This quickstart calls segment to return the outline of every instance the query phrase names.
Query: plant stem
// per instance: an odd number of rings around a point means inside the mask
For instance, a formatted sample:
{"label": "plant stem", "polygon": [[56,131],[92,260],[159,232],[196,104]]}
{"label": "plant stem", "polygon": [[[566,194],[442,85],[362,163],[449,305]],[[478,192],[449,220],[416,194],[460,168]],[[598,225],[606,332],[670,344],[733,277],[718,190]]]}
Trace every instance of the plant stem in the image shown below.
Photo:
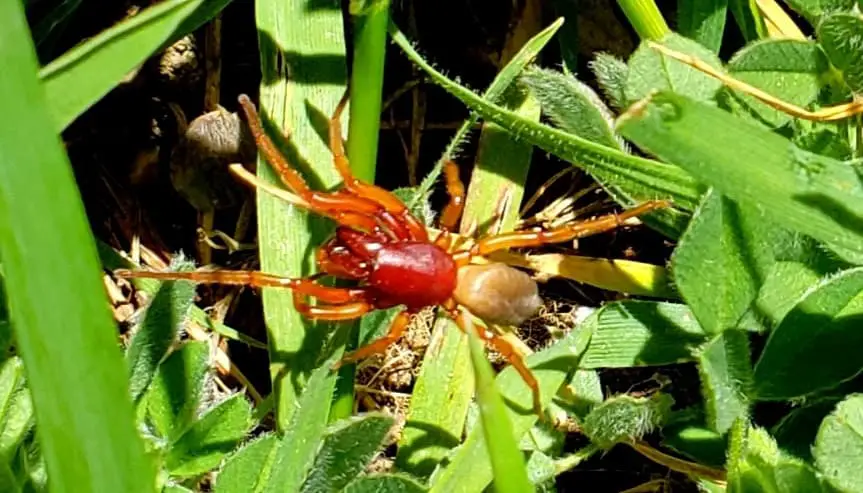
{"label": "plant stem", "polygon": [[[373,182],[375,177],[379,132],[387,32],[389,19],[389,0],[369,0],[356,9],[352,6],[350,14],[354,27],[353,33],[354,49],[350,83],[349,136],[346,149],[354,175],[363,181]],[[353,413],[355,365],[345,365],[340,370],[329,418],[330,423],[349,416]],[[353,350],[360,335],[359,322],[354,322],[346,349]]]}
{"label": "plant stem", "polygon": [[662,38],[671,31],[670,30],[658,8],[654,0],[618,0],[618,4],[637,33],[642,40],[658,40]]}
{"label": "plant stem", "polygon": [[350,85],[350,107],[349,138],[347,146],[347,153],[351,161],[353,173],[362,180],[373,181],[375,176],[379,131],[387,34],[390,0],[369,0],[362,9],[350,12],[354,23],[354,54]]}

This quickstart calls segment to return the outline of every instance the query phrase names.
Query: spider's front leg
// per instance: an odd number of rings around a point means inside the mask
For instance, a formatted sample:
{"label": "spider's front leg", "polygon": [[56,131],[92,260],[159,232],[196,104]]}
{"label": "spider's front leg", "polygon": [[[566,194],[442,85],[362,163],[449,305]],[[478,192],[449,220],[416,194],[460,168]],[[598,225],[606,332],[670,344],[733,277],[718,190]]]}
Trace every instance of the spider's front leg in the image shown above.
{"label": "spider's front leg", "polygon": [[366,183],[356,178],[351,171],[349,162],[345,152],[340,119],[348,100],[349,89],[347,89],[334,111],[329,123],[329,143],[335,165],[344,182],[345,188],[358,197],[366,198],[378,204],[404,224],[410,233],[410,239],[420,241],[427,241],[428,237],[425,227],[417,218],[412,215],[404,203],[391,192],[372,184]]}

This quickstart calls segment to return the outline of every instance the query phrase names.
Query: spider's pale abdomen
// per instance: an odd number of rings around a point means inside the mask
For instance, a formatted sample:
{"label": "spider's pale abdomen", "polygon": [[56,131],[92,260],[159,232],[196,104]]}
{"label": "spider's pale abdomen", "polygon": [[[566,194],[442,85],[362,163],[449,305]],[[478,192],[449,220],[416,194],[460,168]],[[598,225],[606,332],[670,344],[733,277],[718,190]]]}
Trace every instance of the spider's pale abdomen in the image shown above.
{"label": "spider's pale abdomen", "polygon": [[435,245],[421,242],[386,243],[378,252],[372,261],[372,271],[367,280],[369,286],[373,291],[378,305],[389,306],[404,304],[410,310],[417,310],[427,306],[442,304],[452,296],[456,283],[456,266],[449,254]]}
{"label": "spider's pale abdomen", "polygon": [[458,282],[453,294],[454,299],[475,315],[487,322],[502,325],[517,326],[536,314],[542,303],[536,283],[526,273],[501,263],[489,263],[491,264],[469,265],[459,268],[457,277]]}

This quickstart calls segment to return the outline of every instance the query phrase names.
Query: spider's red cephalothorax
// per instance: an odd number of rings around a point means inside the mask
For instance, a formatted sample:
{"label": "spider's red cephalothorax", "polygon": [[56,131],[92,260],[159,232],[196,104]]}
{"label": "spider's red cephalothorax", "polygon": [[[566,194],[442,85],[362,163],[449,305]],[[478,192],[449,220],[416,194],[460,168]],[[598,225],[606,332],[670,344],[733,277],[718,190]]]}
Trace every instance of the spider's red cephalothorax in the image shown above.
{"label": "spider's red cephalothorax", "polygon": [[[249,185],[279,196],[292,203],[334,220],[338,225],[332,238],[319,248],[316,257],[319,273],[307,278],[290,278],[254,271],[156,272],[117,270],[117,276],[167,279],[292,289],[295,308],[306,317],[330,320],[354,319],[374,310],[404,305],[386,335],[346,355],[336,366],[382,352],[399,338],[409,323],[411,315],[427,307],[440,305],[462,330],[469,330],[468,312],[491,324],[517,326],[535,314],[540,305],[537,286],[527,274],[501,263],[476,264],[471,261],[500,250],[538,246],[548,243],[564,242],[616,228],[628,219],[671,204],[666,201],[650,201],[618,214],[611,214],[549,230],[518,231],[482,237],[466,248],[456,248],[451,234],[461,217],[465,193],[455,163],[446,162],[443,169],[450,200],[441,213],[439,234],[432,241],[426,228],[395,195],[384,189],[357,179],[352,175],[344,150],[339,118],[347,102],[347,91],[330,119],[329,138],[335,165],[343,180],[343,188],[332,193],[312,191],[301,176],[278,151],[263,129],[255,107],[245,94],[240,96],[239,102],[259,150],[277,173],[288,191],[276,188],[258,179],[240,166],[232,166],[231,171]],[[492,331],[477,326],[476,333],[511,363],[532,390],[534,411],[542,415],[538,384],[516,348]],[[316,282],[322,275],[355,281],[355,288],[329,287]],[[318,302],[312,305],[306,300],[311,297]]]}

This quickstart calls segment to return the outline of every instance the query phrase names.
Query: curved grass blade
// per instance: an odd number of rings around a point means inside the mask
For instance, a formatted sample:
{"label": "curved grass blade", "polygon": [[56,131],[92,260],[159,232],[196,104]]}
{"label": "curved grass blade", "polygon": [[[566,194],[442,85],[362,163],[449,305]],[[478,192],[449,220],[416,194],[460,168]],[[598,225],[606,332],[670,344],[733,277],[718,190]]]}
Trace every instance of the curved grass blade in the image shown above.
{"label": "curved grass blade", "polygon": [[[534,60],[563,24],[565,20],[561,17],[539,33],[532,37],[497,75],[483,94],[483,98],[487,100],[497,102],[517,78],[524,68]],[[434,185],[440,175],[443,160],[454,158],[463,142],[472,128],[479,120],[479,115],[472,114],[458,129],[445,150],[442,157],[431,172],[426,176],[420,185],[420,193],[415,197],[425,197]],[[403,36],[399,38],[394,35],[394,39],[398,44],[402,41],[407,43]],[[390,22],[390,32],[395,29]]]}
{"label": "curved grass blade", "polygon": [[103,32],[84,43],[70,50],[43,68],[39,74],[44,86],[46,103],[58,131],[62,130],[113,88],[127,75],[154,53],[174,40],[193,31],[218,14],[232,0],[170,0],[155,5]]}
{"label": "curved grass blade", "polygon": [[[453,452],[448,465],[431,477],[431,492],[483,492],[493,479],[492,466],[487,453],[482,430],[475,426],[469,433],[464,443]],[[573,331],[552,347],[527,357],[526,362],[539,382],[542,405],[547,406],[560,388],[578,366],[582,355],[586,349],[593,333],[589,327]],[[532,411],[529,404],[525,406],[516,403],[531,403],[531,392],[514,368],[508,367],[499,373],[495,381],[498,389],[508,404],[507,412],[512,424],[514,435],[519,438],[537,422],[537,416]]]}
{"label": "curved grass blade", "polygon": [[[390,30],[392,38],[412,61],[429,74],[433,81],[455,96],[482,118],[506,128],[514,137],[535,145],[568,161],[589,173],[608,189],[620,204],[629,207],[644,200],[662,198],[674,200],[675,206],[685,211],[692,211],[696,207],[700,194],[705,190],[691,176],[678,167],[626,154],[522,117],[498,105],[491,103],[441,74],[421,57],[395,25],[391,23]],[[678,236],[685,226],[687,214],[676,211],[659,211],[643,217],[646,223],[673,237]],[[614,194],[615,190],[626,192]]]}
{"label": "curved grass blade", "polygon": [[37,75],[37,65],[21,2],[1,2],[0,14],[5,26],[0,32],[0,67],[16,67],[0,78],[0,98],[5,117],[0,124],[0,254],[10,316],[17,339],[17,348],[25,364],[36,413],[40,445],[45,458],[52,491],[102,491],[151,492],[156,483],[153,465],[144,453],[143,443],[135,428],[134,415],[122,356],[117,345],[117,332],[106,302],[95,245],[69,164],[51,121]]}
{"label": "curved grass blade", "polygon": [[483,345],[474,331],[469,331],[469,343],[471,359],[476,377],[476,393],[485,445],[492,466],[495,491],[503,493],[530,491],[531,487],[523,455],[518,446],[502,397],[497,391],[492,368],[486,357]]}
{"label": "curved grass blade", "polygon": [[780,135],[736,117],[718,108],[672,93],[661,92],[636,106],[618,119],[618,127],[623,134],[644,149],[687,170],[697,178],[731,199],[753,207],[783,226],[860,255],[863,242],[863,184],[852,165],[801,150]]}

